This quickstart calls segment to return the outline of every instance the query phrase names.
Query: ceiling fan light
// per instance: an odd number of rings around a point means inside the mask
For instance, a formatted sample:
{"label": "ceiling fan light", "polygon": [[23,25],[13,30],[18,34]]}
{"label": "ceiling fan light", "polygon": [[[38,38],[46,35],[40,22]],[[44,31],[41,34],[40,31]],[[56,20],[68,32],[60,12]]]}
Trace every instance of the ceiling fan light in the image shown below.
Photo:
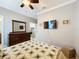
{"label": "ceiling fan light", "polygon": [[23,2],[20,6],[20,7],[24,7],[25,5]]}
{"label": "ceiling fan light", "polygon": [[28,0],[32,3],[39,3],[39,0]]}
{"label": "ceiling fan light", "polygon": [[32,5],[30,5],[28,6],[32,9],[34,9]]}
{"label": "ceiling fan light", "polygon": [[30,3],[31,2],[27,0],[23,0],[23,2],[27,7]]}

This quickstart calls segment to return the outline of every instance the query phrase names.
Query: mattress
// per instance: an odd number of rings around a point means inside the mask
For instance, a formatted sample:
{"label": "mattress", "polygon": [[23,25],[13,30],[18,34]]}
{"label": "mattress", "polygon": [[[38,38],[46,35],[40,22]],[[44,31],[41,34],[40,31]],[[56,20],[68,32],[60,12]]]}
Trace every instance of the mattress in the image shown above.
{"label": "mattress", "polygon": [[20,43],[16,45],[3,49],[3,54],[2,58],[5,59],[58,59],[58,54],[59,56],[60,49],[54,46],[43,42],[32,40],[28,41],[25,42],[21,43]]}

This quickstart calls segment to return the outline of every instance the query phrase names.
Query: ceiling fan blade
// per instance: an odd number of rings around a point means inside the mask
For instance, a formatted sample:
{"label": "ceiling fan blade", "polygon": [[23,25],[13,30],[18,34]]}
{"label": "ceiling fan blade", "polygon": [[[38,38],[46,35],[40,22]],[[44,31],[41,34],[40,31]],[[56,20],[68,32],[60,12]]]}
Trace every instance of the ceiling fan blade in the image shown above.
{"label": "ceiling fan blade", "polygon": [[23,3],[19,6],[23,8],[25,5],[24,3]]}
{"label": "ceiling fan blade", "polygon": [[32,3],[39,3],[39,0],[28,0]]}
{"label": "ceiling fan blade", "polygon": [[29,7],[32,9],[34,9],[34,8],[30,3]]}

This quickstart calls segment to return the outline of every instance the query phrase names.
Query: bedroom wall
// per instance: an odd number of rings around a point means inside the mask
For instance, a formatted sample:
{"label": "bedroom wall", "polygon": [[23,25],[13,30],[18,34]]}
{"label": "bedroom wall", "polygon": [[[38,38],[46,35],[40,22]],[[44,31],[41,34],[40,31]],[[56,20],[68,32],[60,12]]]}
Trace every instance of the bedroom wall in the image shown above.
{"label": "bedroom wall", "polygon": [[0,33],[2,33],[2,16],[0,14]]}
{"label": "bedroom wall", "polygon": [[28,33],[29,31],[29,22],[37,23],[37,20],[33,18],[22,15],[17,13],[4,8],[0,7],[0,14],[4,17],[3,22],[4,23],[3,26],[3,34],[4,32],[3,39],[3,43],[4,47],[7,47],[8,45],[8,39],[9,37],[8,36],[9,32],[12,32],[12,22],[10,21],[15,20],[17,20],[27,22],[26,27],[27,25],[26,30]]}
{"label": "bedroom wall", "polygon": [[[74,40],[73,42],[74,38],[74,33],[73,35],[74,31],[73,28],[74,22],[73,24],[74,19],[74,15],[75,3],[74,3],[67,5],[63,7],[61,7],[51,11],[38,15],[38,21],[37,30],[37,34],[36,39],[38,39],[38,40],[53,44],[54,45],[61,46],[59,47],[68,46],[72,46],[73,47]],[[56,19],[58,23],[58,28],[56,29],[44,29],[43,21],[44,22],[50,20],[54,20],[52,19]],[[68,24],[63,24],[63,20],[70,20],[70,23]]]}
{"label": "bedroom wall", "polygon": [[1,27],[2,23],[0,20],[0,34],[2,30],[2,25]]}
{"label": "bedroom wall", "polygon": [[[74,20],[75,24],[75,35],[76,33],[75,38],[74,43],[75,41],[75,47],[77,51],[78,57],[79,55],[79,0],[77,0],[76,7],[76,11],[75,9],[76,13],[75,22]],[[79,57],[77,58],[79,59]]]}

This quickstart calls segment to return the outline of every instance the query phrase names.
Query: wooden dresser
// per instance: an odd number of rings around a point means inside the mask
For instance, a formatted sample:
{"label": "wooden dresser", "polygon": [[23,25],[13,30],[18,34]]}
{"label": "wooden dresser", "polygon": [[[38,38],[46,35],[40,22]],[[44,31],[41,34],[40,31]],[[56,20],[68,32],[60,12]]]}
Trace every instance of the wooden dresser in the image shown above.
{"label": "wooden dresser", "polygon": [[30,40],[31,34],[32,33],[20,32],[12,32],[10,33],[9,34],[9,46],[10,46],[23,42]]}

